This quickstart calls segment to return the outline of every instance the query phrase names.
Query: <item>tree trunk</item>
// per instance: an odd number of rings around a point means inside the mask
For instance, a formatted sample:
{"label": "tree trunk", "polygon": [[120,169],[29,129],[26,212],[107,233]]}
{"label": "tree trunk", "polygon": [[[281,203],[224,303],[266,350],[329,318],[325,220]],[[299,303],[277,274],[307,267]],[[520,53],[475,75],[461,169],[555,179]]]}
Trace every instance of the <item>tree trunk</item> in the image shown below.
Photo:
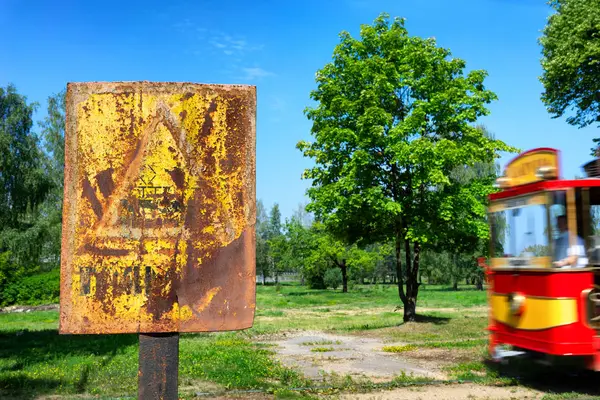
{"label": "tree trunk", "polygon": [[479,278],[477,278],[476,282],[476,286],[477,290],[483,290],[483,280]]}
{"label": "tree trunk", "polygon": [[[406,286],[406,302],[404,302],[404,322],[412,322],[416,321],[416,306],[419,286],[418,275],[420,256],[420,247],[419,243],[413,243],[413,252],[411,252],[410,244],[410,240],[405,240],[406,264],[407,277]],[[414,254],[414,258],[410,257]]]}
{"label": "tree trunk", "polygon": [[348,291],[348,284],[347,269],[346,260],[343,260],[341,264],[339,264],[342,274],[342,277],[343,293],[347,293]]}
{"label": "tree trunk", "polygon": [[404,314],[403,318],[404,322],[412,322],[416,321],[416,297],[411,297],[408,293],[408,289],[407,292],[407,303],[405,303],[404,308]]}
{"label": "tree trunk", "polygon": [[453,279],[453,290],[457,291],[458,289],[458,281],[455,279]]}
{"label": "tree trunk", "polygon": [[401,246],[402,242],[401,231],[398,229],[396,233],[395,247],[396,269],[396,274],[399,296],[404,306],[404,321],[406,322],[407,298],[404,290],[403,281],[403,276],[401,256]]}
{"label": "tree trunk", "polygon": [[266,274],[264,270],[262,272],[262,285],[264,286],[266,283]]}

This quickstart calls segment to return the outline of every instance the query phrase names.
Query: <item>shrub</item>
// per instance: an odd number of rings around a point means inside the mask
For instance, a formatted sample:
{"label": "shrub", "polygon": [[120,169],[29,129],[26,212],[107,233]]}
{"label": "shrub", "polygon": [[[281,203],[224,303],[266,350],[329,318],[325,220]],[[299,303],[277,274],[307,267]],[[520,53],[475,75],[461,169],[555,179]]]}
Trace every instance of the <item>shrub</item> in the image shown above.
{"label": "shrub", "polygon": [[324,277],[322,274],[318,273],[307,273],[306,276],[306,282],[307,286],[311,289],[324,289],[327,287],[324,282]]}
{"label": "shrub", "polygon": [[25,305],[35,305],[55,303],[59,301],[60,291],[60,269],[56,268],[51,271],[29,276],[23,277],[9,284],[5,287],[1,297],[2,305],[10,305],[14,304]]}
{"label": "shrub", "polygon": [[324,282],[326,286],[326,287],[330,287],[334,289],[335,291],[342,283],[342,273],[340,269],[336,268],[333,268],[326,271],[324,277]]}

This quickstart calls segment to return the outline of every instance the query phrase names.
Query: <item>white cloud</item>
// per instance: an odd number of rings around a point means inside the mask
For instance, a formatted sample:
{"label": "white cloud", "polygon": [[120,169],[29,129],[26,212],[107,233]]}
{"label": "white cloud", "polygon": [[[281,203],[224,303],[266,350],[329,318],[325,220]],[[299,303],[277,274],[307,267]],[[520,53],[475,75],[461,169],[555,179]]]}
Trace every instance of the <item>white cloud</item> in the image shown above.
{"label": "white cloud", "polygon": [[227,45],[216,41],[211,41],[210,43],[215,47],[221,49],[223,49],[227,48]]}
{"label": "white cloud", "polygon": [[273,73],[263,69],[264,68],[256,67],[246,68],[248,67],[244,68],[241,68],[242,72],[246,75],[242,79],[249,80],[254,80],[274,75]]}
{"label": "white cloud", "polygon": [[[216,62],[224,62],[228,65],[224,70],[225,74],[236,75],[238,79],[242,79],[246,81],[253,81],[274,75],[273,73],[257,66],[254,53],[258,52],[264,48],[263,44],[254,43],[244,36],[203,27],[202,25],[189,18],[185,18],[172,26],[189,42],[186,52],[197,56],[204,55],[210,52],[222,55],[225,59]],[[254,65],[253,67],[241,67],[244,65]]]}
{"label": "white cloud", "polygon": [[233,54],[242,55],[254,51],[261,50],[264,45],[255,45],[251,44],[243,37],[236,37],[220,32],[212,32],[212,36],[209,42],[212,46],[222,51],[226,55],[235,55]]}

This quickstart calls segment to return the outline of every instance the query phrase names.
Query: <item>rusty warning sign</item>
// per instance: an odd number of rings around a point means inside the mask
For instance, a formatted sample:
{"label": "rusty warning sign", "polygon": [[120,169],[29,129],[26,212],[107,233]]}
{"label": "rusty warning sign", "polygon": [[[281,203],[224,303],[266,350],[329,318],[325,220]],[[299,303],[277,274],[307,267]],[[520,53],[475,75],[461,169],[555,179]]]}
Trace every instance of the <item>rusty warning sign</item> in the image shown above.
{"label": "rusty warning sign", "polygon": [[67,88],[67,113],[65,139],[65,179],[61,271],[60,333],[79,333],[195,332],[245,329],[252,326],[255,303],[255,133],[256,88],[245,86],[137,82],[109,83],[70,83]]}

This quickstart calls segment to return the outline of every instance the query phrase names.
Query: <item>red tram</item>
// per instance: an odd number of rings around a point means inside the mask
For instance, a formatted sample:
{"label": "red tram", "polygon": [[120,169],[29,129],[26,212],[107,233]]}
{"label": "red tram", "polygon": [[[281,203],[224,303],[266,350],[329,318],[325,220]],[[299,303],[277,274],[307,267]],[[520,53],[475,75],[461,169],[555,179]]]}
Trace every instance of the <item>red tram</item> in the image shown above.
{"label": "red tram", "polygon": [[[600,232],[600,159],[584,164],[585,178],[569,180],[560,177],[559,151],[549,148],[538,148],[519,155],[506,166],[504,175],[496,181],[501,190],[490,196],[489,215],[492,237],[489,266],[480,261],[486,270],[490,311],[489,332],[489,352],[496,361],[512,355],[534,355],[547,360],[565,359],[581,361],[588,369],[600,371]],[[513,350],[502,350],[508,344]]]}

